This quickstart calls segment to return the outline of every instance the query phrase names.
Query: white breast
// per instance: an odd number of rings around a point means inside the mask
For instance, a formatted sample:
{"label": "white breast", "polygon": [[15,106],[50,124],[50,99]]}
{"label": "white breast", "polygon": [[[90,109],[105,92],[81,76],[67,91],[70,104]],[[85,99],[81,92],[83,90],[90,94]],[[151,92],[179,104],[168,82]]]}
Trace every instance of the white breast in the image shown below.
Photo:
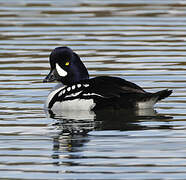
{"label": "white breast", "polygon": [[[95,106],[95,102],[94,104],[93,99],[81,99],[77,98],[79,99],[67,100],[61,102],[57,101],[53,104],[53,105],[51,109],[52,111],[55,110],[90,110]],[[48,96],[47,100],[45,104],[45,108],[47,109],[50,102],[56,93],[57,93],[66,87],[67,86],[62,86],[64,87],[61,87],[51,92]],[[72,95],[68,95],[65,97],[74,97],[78,95],[78,94],[82,92],[80,90],[79,92],[71,94]]]}
{"label": "white breast", "polygon": [[73,100],[69,100],[61,102],[56,102],[51,109],[51,110],[55,110],[59,109],[64,110],[88,110],[88,111],[92,109],[95,105],[95,104],[92,99],[75,99]]}

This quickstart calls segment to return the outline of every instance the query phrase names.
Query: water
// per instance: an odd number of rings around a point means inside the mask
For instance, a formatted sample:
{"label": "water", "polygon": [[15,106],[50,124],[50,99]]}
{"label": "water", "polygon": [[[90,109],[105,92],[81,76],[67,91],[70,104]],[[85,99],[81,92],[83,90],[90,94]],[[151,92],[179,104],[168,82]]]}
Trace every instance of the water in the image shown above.
{"label": "water", "polygon": [[[67,1],[29,0],[24,1],[14,0],[0,1],[0,108],[0,179],[17,179],[21,180],[30,179],[54,180],[61,179],[141,179],[185,179],[186,175],[186,140],[186,108],[185,104],[186,100],[185,82],[186,76],[186,19],[185,15],[186,9],[186,2],[182,0],[169,0],[163,1],[155,0],[147,1],[143,0],[89,1],[81,0],[75,1],[71,0]],[[43,109],[44,102],[50,90],[56,83],[43,84],[42,80],[49,71],[48,57],[52,49],[58,46],[68,46],[78,53],[89,70],[91,77],[99,75],[107,75],[118,76],[134,82],[152,92],[167,88],[175,91],[172,95],[157,105],[154,111],[120,112],[102,112],[97,114],[85,112],[67,112],[57,115],[46,113]]]}

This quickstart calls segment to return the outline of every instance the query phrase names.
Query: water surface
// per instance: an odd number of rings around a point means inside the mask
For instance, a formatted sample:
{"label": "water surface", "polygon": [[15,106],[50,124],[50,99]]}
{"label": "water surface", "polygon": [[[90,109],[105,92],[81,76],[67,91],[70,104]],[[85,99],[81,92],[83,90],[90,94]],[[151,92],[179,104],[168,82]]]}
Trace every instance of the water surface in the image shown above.
{"label": "water surface", "polygon": [[[30,179],[54,180],[61,179],[166,179],[185,179],[186,175],[186,144],[185,140],[186,136],[186,108],[185,104],[186,100],[185,84],[186,74],[186,42],[186,5],[185,1],[173,0],[160,1],[156,0],[147,1],[143,0],[90,1],[80,0],[61,1],[57,0],[50,1],[32,0],[23,1],[13,0],[0,1],[0,105],[0,179],[17,179],[21,180]],[[48,93],[55,83],[43,84],[42,80],[49,71],[48,58],[51,50],[58,46],[69,46],[80,55],[91,76],[106,75],[119,76],[137,84],[152,92],[168,88],[174,91],[172,95],[158,104],[154,110],[115,112],[110,111],[98,113],[79,112],[67,112],[57,115],[45,113],[43,105]]]}

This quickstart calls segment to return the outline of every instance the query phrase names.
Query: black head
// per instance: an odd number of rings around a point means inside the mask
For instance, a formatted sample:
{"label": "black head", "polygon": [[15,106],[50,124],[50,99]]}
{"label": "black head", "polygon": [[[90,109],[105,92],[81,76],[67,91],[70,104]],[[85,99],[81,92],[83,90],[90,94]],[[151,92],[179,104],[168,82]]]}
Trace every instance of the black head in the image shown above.
{"label": "black head", "polygon": [[43,81],[44,82],[51,82],[56,80],[63,83],[63,84],[68,85],[77,82],[81,80],[88,79],[89,77],[88,71],[80,59],[80,57],[69,48],[67,47],[57,47],[51,52],[50,57],[50,65],[51,69],[49,74],[48,75]]}

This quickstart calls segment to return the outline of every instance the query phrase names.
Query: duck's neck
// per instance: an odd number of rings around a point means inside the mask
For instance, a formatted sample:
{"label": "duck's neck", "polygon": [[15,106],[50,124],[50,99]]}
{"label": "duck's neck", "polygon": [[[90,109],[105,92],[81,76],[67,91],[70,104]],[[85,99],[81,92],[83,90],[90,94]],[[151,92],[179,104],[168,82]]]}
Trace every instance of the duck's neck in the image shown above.
{"label": "duck's neck", "polygon": [[75,58],[76,59],[73,63],[72,70],[73,80],[76,82],[82,80],[89,79],[89,74],[86,67],[85,66],[81,60],[80,60],[79,56],[75,53],[73,55]]}

